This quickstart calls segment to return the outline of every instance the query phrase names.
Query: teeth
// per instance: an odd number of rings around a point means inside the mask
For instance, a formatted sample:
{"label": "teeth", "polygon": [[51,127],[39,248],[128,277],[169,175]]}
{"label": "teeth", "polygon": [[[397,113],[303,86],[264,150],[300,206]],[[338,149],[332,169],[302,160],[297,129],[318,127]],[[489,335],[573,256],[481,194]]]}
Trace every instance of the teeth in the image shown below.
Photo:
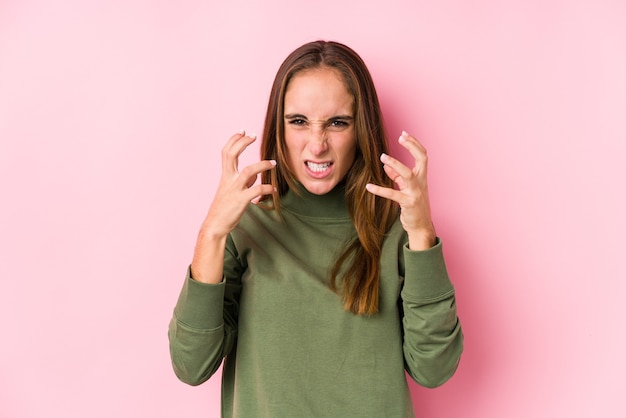
{"label": "teeth", "polygon": [[317,172],[321,172],[326,170],[330,165],[330,163],[328,162],[320,164],[315,163],[311,162],[307,162],[306,164],[311,171]]}

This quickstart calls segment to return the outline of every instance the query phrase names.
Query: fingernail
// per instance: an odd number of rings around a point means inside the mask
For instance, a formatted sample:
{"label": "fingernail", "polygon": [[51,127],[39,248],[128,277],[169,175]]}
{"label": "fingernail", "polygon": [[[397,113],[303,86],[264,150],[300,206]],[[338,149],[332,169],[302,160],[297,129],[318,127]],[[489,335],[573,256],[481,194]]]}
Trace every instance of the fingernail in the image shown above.
{"label": "fingernail", "polygon": [[367,189],[365,190],[371,191],[373,185],[371,183],[367,183],[369,184],[366,184],[365,188]]}
{"label": "fingernail", "polygon": [[239,134],[244,135],[245,133],[245,129],[240,129],[242,130],[238,131]]}
{"label": "fingernail", "polygon": [[256,138],[256,134],[249,134],[248,136],[251,138]]}
{"label": "fingernail", "polygon": [[276,166],[277,163],[276,160],[270,160],[270,163],[274,166]]}
{"label": "fingernail", "polygon": [[388,161],[389,157],[387,154],[383,153],[382,153],[380,157],[380,159],[383,163],[384,162]]}

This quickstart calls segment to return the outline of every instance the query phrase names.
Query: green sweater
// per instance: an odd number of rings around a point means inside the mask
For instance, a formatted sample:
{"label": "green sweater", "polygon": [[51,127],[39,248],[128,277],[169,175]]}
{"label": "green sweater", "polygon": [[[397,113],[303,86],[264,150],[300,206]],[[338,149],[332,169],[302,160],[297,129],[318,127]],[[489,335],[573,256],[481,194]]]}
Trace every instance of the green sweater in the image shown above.
{"label": "green sweater", "polygon": [[278,221],[275,212],[251,204],[227,241],[223,283],[213,285],[196,282],[187,274],[169,329],[170,349],[174,370],[179,379],[193,386],[204,382],[224,363],[222,378],[222,417],[414,417],[404,369],[419,384],[430,388],[443,384],[455,372],[463,347],[463,338],[456,312],[454,289],[447,275],[440,242],[429,250],[416,252],[408,249],[406,235],[398,220],[390,230],[383,247],[379,313],[370,317],[358,316],[344,310],[339,296],[329,288],[328,271],[344,242],[356,235],[343,199],[343,189],[339,187],[326,195],[318,196],[304,191],[301,197],[290,191],[281,200],[284,221]]}

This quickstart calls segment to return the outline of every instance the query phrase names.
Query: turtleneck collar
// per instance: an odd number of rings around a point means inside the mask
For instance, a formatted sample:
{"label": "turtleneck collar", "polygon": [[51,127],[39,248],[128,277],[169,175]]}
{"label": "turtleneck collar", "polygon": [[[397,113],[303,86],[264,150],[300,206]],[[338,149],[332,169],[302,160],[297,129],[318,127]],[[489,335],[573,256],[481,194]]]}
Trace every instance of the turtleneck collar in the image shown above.
{"label": "turtleneck collar", "polygon": [[309,192],[302,185],[298,183],[298,192],[290,189],[281,198],[281,205],[284,209],[297,214],[310,217],[323,218],[349,218],[345,200],[345,183],[341,181],[334,189],[327,193],[322,195],[317,195]]}

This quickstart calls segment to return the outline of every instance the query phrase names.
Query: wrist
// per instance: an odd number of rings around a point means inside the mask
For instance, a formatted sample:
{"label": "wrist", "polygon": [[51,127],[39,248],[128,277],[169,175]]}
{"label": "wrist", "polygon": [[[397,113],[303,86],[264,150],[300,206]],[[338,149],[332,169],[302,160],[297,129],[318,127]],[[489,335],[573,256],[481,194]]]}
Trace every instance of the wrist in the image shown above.
{"label": "wrist", "polygon": [[426,229],[428,230],[423,230],[407,231],[409,248],[413,251],[421,251],[429,249],[436,245],[437,238],[436,233],[434,229]]}
{"label": "wrist", "polygon": [[196,244],[190,270],[191,276],[195,281],[212,284],[216,284],[222,281],[223,270],[223,260],[227,238],[227,234],[211,231],[203,227],[200,231]]}
{"label": "wrist", "polygon": [[202,224],[199,230],[198,235],[198,241],[201,242],[207,241],[210,242],[221,242],[226,240],[226,238],[230,232],[230,229],[222,222],[217,221],[211,218],[212,217],[207,217]]}

